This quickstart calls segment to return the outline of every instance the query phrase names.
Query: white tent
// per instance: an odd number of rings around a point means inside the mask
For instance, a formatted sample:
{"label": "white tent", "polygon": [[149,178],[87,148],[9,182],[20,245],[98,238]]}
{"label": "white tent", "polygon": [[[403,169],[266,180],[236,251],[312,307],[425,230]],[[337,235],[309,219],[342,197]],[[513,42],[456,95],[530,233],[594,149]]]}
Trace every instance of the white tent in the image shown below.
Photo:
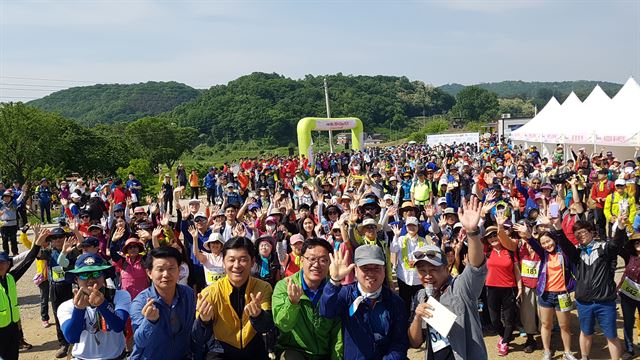
{"label": "white tent", "polygon": [[[593,149],[593,152],[603,150],[597,146],[606,147],[619,157],[630,157],[634,155],[635,148],[640,146],[640,86],[633,78],[629,78],[623,87],[613,99],[609,98],[600,86],[596,86],[584,102],[580,101],[573,91],[561,106],[553,97],[542,111],[526,125],[512,132],[511,139],[516,143],[523,143],[528,146],[535,145],[541,148],[543,154],[552,151],[556,144],[567,144],[575,148],[582,147]],[[567,151],[569,146],[564,146]]]}

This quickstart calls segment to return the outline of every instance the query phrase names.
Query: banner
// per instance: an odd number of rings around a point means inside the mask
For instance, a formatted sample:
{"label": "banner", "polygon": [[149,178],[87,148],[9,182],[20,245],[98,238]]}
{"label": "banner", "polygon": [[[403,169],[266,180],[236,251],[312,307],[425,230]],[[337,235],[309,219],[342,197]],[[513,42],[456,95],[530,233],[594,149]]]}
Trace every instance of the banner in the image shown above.
{"label": "banner", "polygon": [[316,120],[316,125],[315,130],[340,130],[353,129],[356,125],[356,119],[342,119],[320,120],[321,119]]}
{"label": "banner", "polygon": [[449,134],[445,134],[427,135],[427,139],[426,141],[428,145],[433,146],[440,144],[452,145],[455,141],[456,144],[465,143],[471,143],[478,144],[480,139],[480,134],[477,132],[473,133],[465,133]]}

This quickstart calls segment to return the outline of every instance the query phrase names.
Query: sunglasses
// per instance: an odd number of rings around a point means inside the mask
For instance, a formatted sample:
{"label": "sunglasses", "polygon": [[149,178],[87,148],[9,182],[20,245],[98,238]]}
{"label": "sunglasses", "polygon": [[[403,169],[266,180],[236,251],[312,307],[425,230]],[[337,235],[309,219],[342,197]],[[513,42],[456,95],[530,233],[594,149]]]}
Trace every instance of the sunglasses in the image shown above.
{"label": "sunglasses", "polygon": [[87,215],[81,215],[80,218],[88,218],[91,216]]}
{"label": "sunglasses", "polygon": [[335,233],[341,233],[341,229],[332,229],[332,232]]}
{"label": "sunglasses", "polygon": [[82,273],[78,274],[78,278],[81,280],[97,279],[103,276],[103,275],[102,271],[96,271],[92,272]]}
{"label": "sunglasses", "polygon": [[202,222],[206,221],[206,218],[202,218],[200,217],[196,219],[194,219],[194,222]]}
{"label": "sunglasses", "polygon": [[424,259],[425,257],[429,259],[434,259],[439,257],[437,252],[433,251],[428,251],[424,252],[418,252],[414,253],[414,258],[418,260]]}
{"label": "sunglasses", "polygon": [[329,210],[328,215],[335,215],[339,213],[335,211],[334,211],[330,211]]}

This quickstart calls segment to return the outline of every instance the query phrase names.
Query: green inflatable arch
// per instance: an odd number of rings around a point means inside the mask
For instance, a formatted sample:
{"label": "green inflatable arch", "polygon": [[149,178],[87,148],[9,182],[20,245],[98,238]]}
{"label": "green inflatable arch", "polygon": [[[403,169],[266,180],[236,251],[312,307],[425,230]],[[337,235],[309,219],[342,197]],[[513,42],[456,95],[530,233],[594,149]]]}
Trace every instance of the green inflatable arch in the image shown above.
{"label": "green inflatable arch", "polygon": [[361,150],[363,145],[363,125],[361,120],[353,117],[345,118],[323,118],[307,117],[300,120],[297,125],[297,130],[299,150],[300,155],[304,155],[309,159],[313,159],[313,151],[311,143],[311,131],[346,130],[351,128],[352,136],[352,149],[357,150]]}

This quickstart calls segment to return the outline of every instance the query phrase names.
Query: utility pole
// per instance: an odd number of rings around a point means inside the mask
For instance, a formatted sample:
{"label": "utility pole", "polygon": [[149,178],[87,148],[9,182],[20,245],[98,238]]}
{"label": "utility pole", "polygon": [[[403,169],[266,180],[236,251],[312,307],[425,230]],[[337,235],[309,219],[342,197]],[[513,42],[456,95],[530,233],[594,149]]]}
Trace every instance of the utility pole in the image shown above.
{"label": "utility pole", "polygon": [[[327,80],[325,76],[324,81],[324,86],[325,98],[326,106],[327,118],[331,118],[330,108],[329,101],[328,89]],[[333,148],[332,131],[333,130],[329,129],[329,139],[330,153],[333,153]]]}

